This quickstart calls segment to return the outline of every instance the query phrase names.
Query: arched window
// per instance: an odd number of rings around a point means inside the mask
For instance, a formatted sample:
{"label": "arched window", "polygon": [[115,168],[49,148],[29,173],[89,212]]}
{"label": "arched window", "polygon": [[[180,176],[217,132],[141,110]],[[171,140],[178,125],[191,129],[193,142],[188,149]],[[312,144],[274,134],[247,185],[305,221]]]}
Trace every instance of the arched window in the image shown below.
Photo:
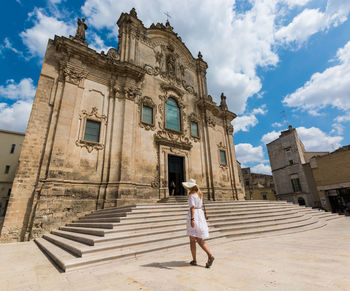
{"label": "arched window", "polygon": [[165,116],[166,122],[166,124],[165,125],[167,129],[169,129],[177,131],[181,131],[180,118],[180,110],[175,99],[171,98],[169,98],[166,102],[166,108],[165,112],[166,118]]}

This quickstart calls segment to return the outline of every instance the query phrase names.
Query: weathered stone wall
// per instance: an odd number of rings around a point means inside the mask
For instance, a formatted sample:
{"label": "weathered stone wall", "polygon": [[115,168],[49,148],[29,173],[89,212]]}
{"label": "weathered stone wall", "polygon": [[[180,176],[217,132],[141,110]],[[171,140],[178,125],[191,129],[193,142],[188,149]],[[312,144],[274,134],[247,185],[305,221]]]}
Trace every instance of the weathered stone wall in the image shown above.
{"label": "weathered stone wall", "polygon": [[[36,237],[95,209],[134,204],[138,202],[154,202],[168,196],[168,155],[183,156],[185,179],[195,178],[209,199],[223,200],[243,199],[244,195],[239,179],[233,141],[231,120],[236,116],[228,110],[224,95],[218,107],[207,94],[206,75],[207,65],[200,55],[195,59],[169,25],[159,25],[146,29],[136,15],[123,13],[118,22],[120,35],[119,50],[112,49],[106,54],[98,54],[83,42],[73,38],[57,37],[49,42],[20,159],[20,164],[10,202],[9,215],[5,218],[2,240],[22,240]],[[180,109],[181,129],[178,133],[165,128],[165,103],[170,96],[176,100]],[[87,118],[101,122],[99,141],[93,142],[84,140],[85,127]],[[144,101],[154,109],[154,124],[141,123],[142,105]],[[193,137],[190,133],[190,120],[198,121],[199,137]],[[220,149],[226,152],[227,165],[220,165]]]}

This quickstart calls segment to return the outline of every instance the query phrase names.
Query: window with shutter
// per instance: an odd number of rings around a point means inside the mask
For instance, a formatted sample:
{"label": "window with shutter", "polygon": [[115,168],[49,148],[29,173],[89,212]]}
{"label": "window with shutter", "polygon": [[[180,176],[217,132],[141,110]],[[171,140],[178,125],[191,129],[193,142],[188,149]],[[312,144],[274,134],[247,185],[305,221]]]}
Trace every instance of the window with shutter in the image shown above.
{"label": "window with shutter", "polygon": [[198,124],[197,122],[193,122],[192,120],[191,125],[191,135],[195,137],[199,137],[198,128]]}
{"label": "window with shutter", "polygon": [[220,161],[222,165],[227,165],[226,154],[227,153],[223,150],[220,150]]}
{"label": "window with shutter", "polygon": [[171,98],[169,98],[166,103],[166,108],[165,112],[166,118],[166,123],[165,125],[167,129],[169,129],[177,131],[181,131],[180,118],[180,110],[175,99]]}
{"label": "window with shutter", "polygon": [[142,110],[142,122],[147,124],[151,124],[152,126],[153,122],[153,108],[145,105],[143,105]]}
{"label": "window with shutter", "polygon": [[91,120],[87,119],[86,122],[86,124],[84,138],[85,141],[99,142],[100,134],[100,128],[101,122]]}

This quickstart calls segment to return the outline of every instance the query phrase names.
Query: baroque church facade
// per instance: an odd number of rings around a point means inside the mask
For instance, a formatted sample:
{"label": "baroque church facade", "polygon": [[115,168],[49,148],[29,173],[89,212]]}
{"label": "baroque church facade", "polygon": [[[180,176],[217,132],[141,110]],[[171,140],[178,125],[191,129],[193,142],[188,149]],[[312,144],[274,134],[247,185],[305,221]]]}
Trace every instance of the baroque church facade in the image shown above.
{"label": "baroque church facade", "polygon": [[107,53],[98,53],[89,47],[85,40],[86,22],[79,20],[76,37],[55,36],[54,40],[49,41],[21,153],[19,166],[14,182],[7,213],[1,235],[3,241],[26,240],[36,237],[95,209],[130,205],[142,202],[155,202],[169,196],[169,187],[172,182],[176,184],[175,195],[185,195],[181,182],[193,177],[208,200],[240,200],[244,198],[244,191],[239,179],[231,121],[237,116],[228,110],[225,97],[222,93],[220,106],[216,105],[207,91],[206,71],[208,66],[200,53],[195,59],[168,22],[164,25],[159,23],[146,29],[133,8],[129,13],[122,13],[117,23],[119,27],[119,40],[118,49],[111,48]]}

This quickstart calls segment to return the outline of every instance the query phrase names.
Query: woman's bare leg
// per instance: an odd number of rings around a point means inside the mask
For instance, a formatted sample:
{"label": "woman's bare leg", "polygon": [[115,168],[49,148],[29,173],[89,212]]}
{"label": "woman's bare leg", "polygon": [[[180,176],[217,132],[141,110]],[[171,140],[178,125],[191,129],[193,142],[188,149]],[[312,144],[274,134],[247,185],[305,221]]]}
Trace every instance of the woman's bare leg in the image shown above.
{"label": "woman's bare leg", "polygon": [[191,236],[189,237],[190,239],[190,246],[191,252],[193,259],[194,262],[196,262],[196,238]]}
{"label": "woman's bare leg", "polygon": [[208,258],[209,258],[213,257],[212,253],[210,251],[208,246],[204,240],[199,238],[197,238],[197,241],[200,247],[205,251],[208,256]]}

